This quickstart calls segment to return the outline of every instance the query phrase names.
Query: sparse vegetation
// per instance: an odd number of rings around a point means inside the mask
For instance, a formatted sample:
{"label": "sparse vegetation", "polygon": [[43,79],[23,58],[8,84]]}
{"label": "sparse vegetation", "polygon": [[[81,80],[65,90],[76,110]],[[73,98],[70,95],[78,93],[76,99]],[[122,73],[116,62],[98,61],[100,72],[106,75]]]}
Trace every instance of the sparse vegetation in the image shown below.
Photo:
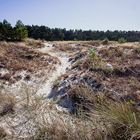
{"label": "sparse vegetation", "polygon": [[[0,57],[0,61],[1,67],[7,69],[11,71],[16,71],[25,70],[29,72],[34,72],[40,69],[45,68],[50,65],[47,63],[52,63],[56,64],[58,62],[57,59],[56,59],[52,57],[47,54],[43,54],[34,50],[25,44],[24,42],[20,43],[14,43],[0,42],[0,50],[1,48]],[[49,62],[47,61],[48,59],[49,61]],[[36,46],[36,43],[35,44]],[[33,47],[34,49],[34,46]]]}
{"label": "sparse vegetation", "polygon": [[[119,139],[126,140],[130,139],[134,140],[140,138],[140,133],[139,112],[136,112],[136,111],[133,105],[129,102],[115,102],[111,100],[108,100],[104,95],[94,96],[94,98],[90,98],[93,94],[89,94],[90,93],[86,91],[87,92],[82,92],[87,99],[86,95],[90,97],[89,98],[89,100],[93,100],[95,102],[89,103],[95,106],[91,108],[90,108],[90,112],[82,111],[83,107],[78,109],[77,111],[78,118],[73,117],[72,120],[72,125],[70,121],[53,120],[52,124],[47,123],[49,122],[44,122],[44,124],[38,128],[37,135],[36,134],[34,138],[31,139],[39,140],[43,140],[47,139],[58,140],[64,139],[69,140],[73,140],[77,139],[86,140],[84,139],[91,140],[95,139],[99,140],[110,139],[115,139],[115,140]],[[85,100],[81,100],[81,96],[79,96],[79,98],[82,102],[77,106],[81,107],[81,103],[84,105],[84,109],[89,107],[86,103]],[[81,94],[81,89],[79,90],[75,90],[76,92]]]}
{"label": "sparse vegetation", "polygon": [[[49,72],[53,72],[55,66],[59,66],[58,59],[48,54],[37,51],[43,44],[41,40],[36,41],[29,38],[26,42],[14,43],[1,42],[0,45],[1,50],[0,55],[0,65],[4,71],[0,73],[1,86],[0,103],[0,137],[7,140],[13,138],[18,139],[22,138],[26,140],[47,140],[45,139],[54,140],[73,140],[78,139],[85,140],[119,140],[117,139],[126,140],[136,140],[140,139],[140,109],[139,105],[140,99],[139,66],[139,45],[131,43],[129,47],[127,44],[119,44],[115,42],[108,42],[108,45],[103,45],[101,41],[97,42],[91,41],[85,41],[53,42],[53,47],[49,48],[53,55],[56,51],[60,53],[59,57],[64,54],[68,56],[72,66],[66,71],[66,73],[56,79],[52,84],[52,90],[50,94],[55,97],[48,97],[38,94],[38,89],[41,89],[43,84],[48,82],[44,76],[42,81],[34,86],[32,85],[31,74],[26,76],[28,82],[24,81],[26,83],[23,87],[19,85],[20,90],[12,90],[8,93],[8,89],[17,83],[18,79],[22,79],[22,74],[21,77],[15,77],[15,81],[8,85],[4,81],[9,81],[17,71],[27,70],[31,73],[35,73],[39,70],[43,73],[45,68],[45,77]],[[73,107],[71,112],[68,107]]]}

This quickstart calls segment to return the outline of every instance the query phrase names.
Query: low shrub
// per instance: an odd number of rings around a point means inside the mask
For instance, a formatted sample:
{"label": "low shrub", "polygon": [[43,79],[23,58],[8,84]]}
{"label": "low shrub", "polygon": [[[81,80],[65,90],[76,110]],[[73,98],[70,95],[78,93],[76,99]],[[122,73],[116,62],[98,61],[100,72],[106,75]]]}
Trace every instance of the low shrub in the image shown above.
{"label": "low shrub", "polygon": [[122,44],[120,43],[126,43],[127,41],[127,40],[123,38],[119,38],[121,39],[118,39],[118,43]]}
{"label": "low shrub", "polygon": [[137,54],[140,54],[140,47],[138,48],[136,48],[135,51]]}
{"label": "low shrub", "polygon": [[101,43],[104,45],[108,45],[109,41],[108,38],[105,38]]}

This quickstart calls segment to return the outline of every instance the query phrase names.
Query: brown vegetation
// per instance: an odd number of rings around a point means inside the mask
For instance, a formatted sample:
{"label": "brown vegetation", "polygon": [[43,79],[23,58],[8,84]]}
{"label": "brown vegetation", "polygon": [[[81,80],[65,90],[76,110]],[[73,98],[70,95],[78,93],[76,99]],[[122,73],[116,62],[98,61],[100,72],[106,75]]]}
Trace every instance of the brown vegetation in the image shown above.
{"label": "brown vegetation", "polygon": [[[27,93],[26,88],[22,90],[26,93],[22,93],[25,98],[23,102],[18,103],[29,113],[29,120],[37,121],[35,134],[25,139],[30,140],[47,140],[45,139],[54,140],[106,140],[140,140],[140,61],[139,44],[119,44],[111,42],[85,41],[79,42],[53,42],[55,51],[63,51],[69,54],[72,67],[54,83],[54,94],[56,94],[55,99],[50,101],[50,104],[40,96],[36,96],[29,91]],[[38,71],[40,69],[49,69],[50,65],[49,61],[53,64],[57,63],[57,59],[52,57],[47,54],[42,54],[27,46],[10,43],[9,44],[2,42],[0,45],[1,49],[0,56],[1,68],[5,68],[12,71],[25,70],[32,72]],[[16,99],[14,96],[0,93],[0,118],[15,112]],[[55,104],[66,99],[70,98],[74,104],[74,112],[58,111]],[[4,138],[7,135],[3,128],[0,127],[0,138]],[[1,76],[1,79],[9,80],[11,75],[6,74]],[[62,95],[59,95],[59,91],[63,88]],[[60,116],[54,117],[57,113]],[[27,79],[31,78],[27,75]],[[53,111],[54,116],[51,115]],[[48,113],[46,117],[46,113]]]}
{"label": "brown vegetation", "polygon": [[[44,70],[43,69],[50,71],[49,70],[54,68],[53,64],[54,65],[58,63],[58,62],[57,58],[55,58],[45,53],[45,54],[42,53],[35,50],[36,48],[33,49],[32,47],[25,45],[25,43],[24,42],[20,43],[14,43],[0,42],[0,68],[4,70],[8,71],[8,72],[4,74],[0,74],[0,78],[1,80],[12,81],[12,76],[14,76],[14,78],[13,79],[17,80],[22,78],[19,76],[15,76],[14,75],[16,72],[25,71],[32,73],[34,73],[40,70]],[[29,45],[31,45],[35,44],[36,46],[36,40]],[[27,75],[26,79],[30,79],[30,77],[31,76]],[[39,42],[39,43],[43,44],[40,42]],[[38,40],[37,43],[38,45]]]}
{"label": "brown vegetation", "polygon": [[0,95],[0,116],[1,116],[5,115],[9,113],[13,113],[14,111],[14,107],[16,103],[15,98],[13,95],[10,95],[2,93]]}
{"label": "brown vegetation", "polygon": [[49,65],[50,62],[55,63],[57,63],[57,60],[56,60],[52,57],[46,54],[43,54],[33,50],[23,45],[16,44],[12,43],[1,42],[0,45],[1,52],[0,53],[0,59],[1,67],[4,68],[11,70],[25,70],[30,71],[32,72],[40,69],[45,68]]}
{"label": "brown vegetation", "polygon": [[[73,140],[77,139],[86,140],[84,139],[91,140],[105,140],[103,139],[112,140],[112,139],[119,140],[117,139],[126,140],[130,139],[134,140],[138,140],[140,137],[140,117],[139,112],[135,110],[134,106],[129,102],[115,102],[111,100],[110,100],[103,94],[101,94],[97,96],[94,96],[93,100],[89,97],[89,99],[93,101],[94,100],[94,104],[90,103],[95,106],[93,107],[95,108],[90,108],[90,112],[85,111],[85,109],[83,112],[83,106],[79,105],[76,116],[73,116],[72,121],[74,123],[71,123],[71,120],[67,121],[54,120],[50,125],[50,123],[46,121],[39,127],[37,132],[35,136],[30,139],[41,140],[49,139],[54,140]],[[85,93],[85,92],[83,92],[83,88],[82,88],[78,90],[79,94],[81,93]],[[82,95],[86,97],[87,99],[87,94],[92,97],[90,94],[90,92],[86,92],[86,94],[86,95]],[[85,107],[89,107],[87,103],[82,100],[81,101],[85,103]],[[79,100],[84,98],[77,98],[79,99]],[[79,97],[81,97],[82,96],[80,94]],[[77,93],[76,94],[78,97]]]}
{"label": "brown vegetation", "polygon": [[34,48],[40,48],[44,46],[44,42],[41,40],[27,39],[25,41],[26,45]]}
{"label": "brown vegetation", "polygon": [[116,45],[117,46],[107,48],[107,47],[91,49],[89,52],[88,49],[86,55],[75,62],[72,67],[74,69],[79,69],[79,71],[83,71],[88,72],[88,74],[97,79],[99,79],[100,83],[104,85],[106,88],[116,92],[117,93],[119,94],[115,96],[121,97],[119,95],[123,96],[130,95],[132,96],[132,100],[136,100],[133,95],[138,94],[140,93],[140,66],[140,60],[139,62],[140,55],[134,50],[137,50],[135,46],[133,47],[120,46]]}

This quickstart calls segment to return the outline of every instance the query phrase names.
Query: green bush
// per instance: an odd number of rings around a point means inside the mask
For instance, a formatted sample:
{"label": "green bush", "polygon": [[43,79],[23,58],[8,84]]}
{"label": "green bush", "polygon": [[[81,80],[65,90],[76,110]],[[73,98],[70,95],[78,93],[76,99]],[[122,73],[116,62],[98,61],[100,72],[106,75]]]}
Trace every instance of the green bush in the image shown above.
{"label": "green bush", "polygon": [[89,51],[89,55],[90,59],[96,59],[97,58],[97,54],[95,49],[90,49]]}
{"label": "green bush", "polygon": [[123,38],[119,38],[121,39],[118,39],[118,43],[126,43],[127,41],[127,40]]}

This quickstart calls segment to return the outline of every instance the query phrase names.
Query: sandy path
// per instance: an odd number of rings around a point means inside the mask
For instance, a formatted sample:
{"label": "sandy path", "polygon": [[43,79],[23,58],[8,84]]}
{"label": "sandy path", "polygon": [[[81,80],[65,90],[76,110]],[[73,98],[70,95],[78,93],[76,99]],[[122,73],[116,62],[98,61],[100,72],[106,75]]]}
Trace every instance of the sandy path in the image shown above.
{"label": "sandy path", "polygon": [[42,95],[46,96],[46,95],[48,96],[52,89],[52,87],[54,83],[57,79],[57,78],[63,74],[65,74],[67,68],[70,67],[70,62],[68,62],[68,58],[66,54],[61,52],[53,51],[53,45],[48,43],[45,43],[45,47],[37,50],[43,53],[47,53],[52,56],[58,58],[60,62],[61,63],[56,66],[56,70],[52,72],[48,78],[45,82],[39,89],[37,93],[38,95]]}

